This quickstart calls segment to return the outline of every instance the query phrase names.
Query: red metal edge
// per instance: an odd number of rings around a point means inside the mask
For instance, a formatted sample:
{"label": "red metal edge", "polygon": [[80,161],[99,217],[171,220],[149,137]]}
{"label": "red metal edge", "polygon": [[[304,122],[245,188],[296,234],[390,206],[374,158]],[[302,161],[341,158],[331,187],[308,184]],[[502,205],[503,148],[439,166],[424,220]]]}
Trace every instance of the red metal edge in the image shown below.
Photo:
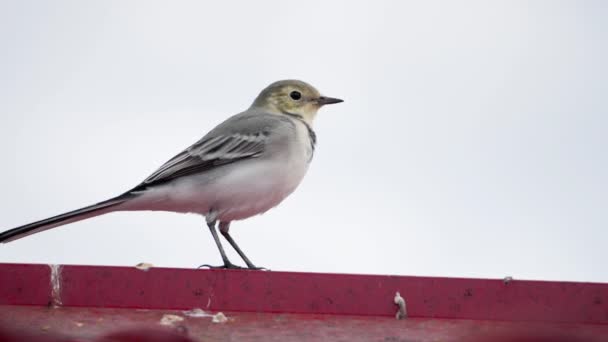
{"label": "red metal edge", "polygon": [[[198,308],[213,311],[352,315],[375,316],[395,316],[396,307],[392,300],[398,290],[406,301],[408,317],[537,322],[551,322],[597,324],[608,324],[608,284],[513,280],[507,283],[501,280],[427,277],[253,271],[245,270],[211,270],[154,268],[144,271],[130,267],[82,266],[65,265],[58,268],[57,275],[58,286],[55,299],[64,306],[157,309],[187,309]],[[50,266],[43,265],[0,264],[0,305],[47,305],[52,299]]]}
{"label": "red metal edge", "polygon": [[0,304],[37,305],[50,305],[51,297],[52,290],[50,284],[51,269],[48,265],[26,264],[0,264]]}

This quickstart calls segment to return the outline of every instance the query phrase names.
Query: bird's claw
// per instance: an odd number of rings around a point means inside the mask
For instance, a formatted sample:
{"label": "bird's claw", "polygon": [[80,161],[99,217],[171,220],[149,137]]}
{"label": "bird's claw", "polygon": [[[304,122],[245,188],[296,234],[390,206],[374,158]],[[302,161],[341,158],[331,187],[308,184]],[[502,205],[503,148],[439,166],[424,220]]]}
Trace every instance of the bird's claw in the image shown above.
{"label": "bird's claw", "polygon": [[213,266],[208,264],[204,264],[197,267],[200,269],[201,268],[216,269],[242,269],[259,270],[270,271],[270,269],[263,267],[255,267],[257,266],[249,267],[243,267],[230,263],[229,263],[219,266]]}
{"label": "bird's claw", "polygon": [[231,263],[229,263],[219,266],[214,266],[207,264],[200,265],[198,268],[203,268],[205,267],[211,269],[245,269],[244,267],[238,266]]}
{"label": "bird's claw", "polygon": [[264,267],[260,267],[254,266],[252,267],[248,267],[248,269],[255,270],[268,271],[272,271],[269,269]]}

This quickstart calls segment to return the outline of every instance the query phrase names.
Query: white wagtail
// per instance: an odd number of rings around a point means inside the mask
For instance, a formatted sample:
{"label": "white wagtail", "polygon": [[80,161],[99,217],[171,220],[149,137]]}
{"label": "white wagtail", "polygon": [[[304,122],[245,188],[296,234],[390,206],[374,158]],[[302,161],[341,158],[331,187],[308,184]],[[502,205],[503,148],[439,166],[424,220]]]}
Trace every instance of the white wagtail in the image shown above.
{"label": "white wagtail", "polygon": [[263,213],[276,206],[296,189],[306,173],[315,149],[316,139],[312,124],[317,112],[323,105],[344,102],[340,99],[322,96],[314,87],[304,82],[295,80],[285,80],[272,83],[260,93],[248,110],[231,117],[213,129],[197,142],[168,161],[136,187],[119,196],[96,204],[9,230],[0,234],[0,242],[4,243],[59,226],[111,212],[144,210],[165,211],[200,214],[204,216],[224,263],[222,268],[240,268],[229,261],[217,234],[216,222],[221,233],[251,269],[258,269],[241,250],[229,233],[230,221],[244,219]]}

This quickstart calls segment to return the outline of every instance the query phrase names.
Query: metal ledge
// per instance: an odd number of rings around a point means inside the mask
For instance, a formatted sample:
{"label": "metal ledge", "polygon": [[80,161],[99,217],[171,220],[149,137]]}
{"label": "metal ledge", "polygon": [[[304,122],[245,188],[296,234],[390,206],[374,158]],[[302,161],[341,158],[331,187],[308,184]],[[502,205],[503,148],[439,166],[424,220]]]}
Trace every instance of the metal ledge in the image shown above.
{"label": "metal ledge", "polygon": [[[258,334],[270,336],[273,326],[278,337],[282,329],[307,329],[309,336],[313,327],[321,339],[329,331],[357,340],[380,327],[390,336],[423,341],[428,340],[486,336],[490,333],[521,331],[542,333],[553,338],[567,336],[589,340],[608,337],[608,284],[590,283],[424,277],[306,273],[235,270],[210,270],[151,268],[145,271],[133,267],[65,266],[0,264],[0,323],[15,327],[27,327],[35,321],[42,325],[45,316],[55,317],[58,333],[75,333],[60,329],[60,320],[70,320],[71,315],[110,317],[121,315],[146,326],[157,327],[161,313],[199,308],[207,312],[229,312],[233,320],[226,323],[236,329],[259,329]],[[396,292],[400,292],[407,304],[407,319],[399,321],[394,318],[397,308],[393,301]],[[156,310],[153,319],[134,309]],[[189,317],[181,326],[188,328]],[[199,331],[193,325],[188,331]],[[219,340],[228,335],[216,335]],[[320,330],[319,325],[330,330]],[[51,305],[60,309],[48,309]],[[106,330],[116,327],[110,324]]]}

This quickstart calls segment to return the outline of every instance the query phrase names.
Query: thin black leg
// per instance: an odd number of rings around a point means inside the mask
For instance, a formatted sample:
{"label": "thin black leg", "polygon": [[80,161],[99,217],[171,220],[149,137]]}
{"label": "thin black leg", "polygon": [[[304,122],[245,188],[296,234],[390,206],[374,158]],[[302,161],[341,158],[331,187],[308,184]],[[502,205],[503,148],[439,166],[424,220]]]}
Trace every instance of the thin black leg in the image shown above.
{"label": "thin black leg", "polygon": [[258,270],[266,268],[261,267],[256,267],[249,259],[239,247],[235,241],[229,233],[230,222],[220,222],[219,227],[220,232],[223,236],[230,244],[233,248],[239,255],[247,265],[249,269],[253,269]]}
{"label": "thin black leg", "polygon": [[241,267],[235,265],[230,262],[227,256],[221,243],[215,227],[217,222],[215,221],[207,222],[208,226],[220,253],[224,264],[223,266],[212,266],[205,264],[198,267],[220,268],[233,269],[240,269]]}

